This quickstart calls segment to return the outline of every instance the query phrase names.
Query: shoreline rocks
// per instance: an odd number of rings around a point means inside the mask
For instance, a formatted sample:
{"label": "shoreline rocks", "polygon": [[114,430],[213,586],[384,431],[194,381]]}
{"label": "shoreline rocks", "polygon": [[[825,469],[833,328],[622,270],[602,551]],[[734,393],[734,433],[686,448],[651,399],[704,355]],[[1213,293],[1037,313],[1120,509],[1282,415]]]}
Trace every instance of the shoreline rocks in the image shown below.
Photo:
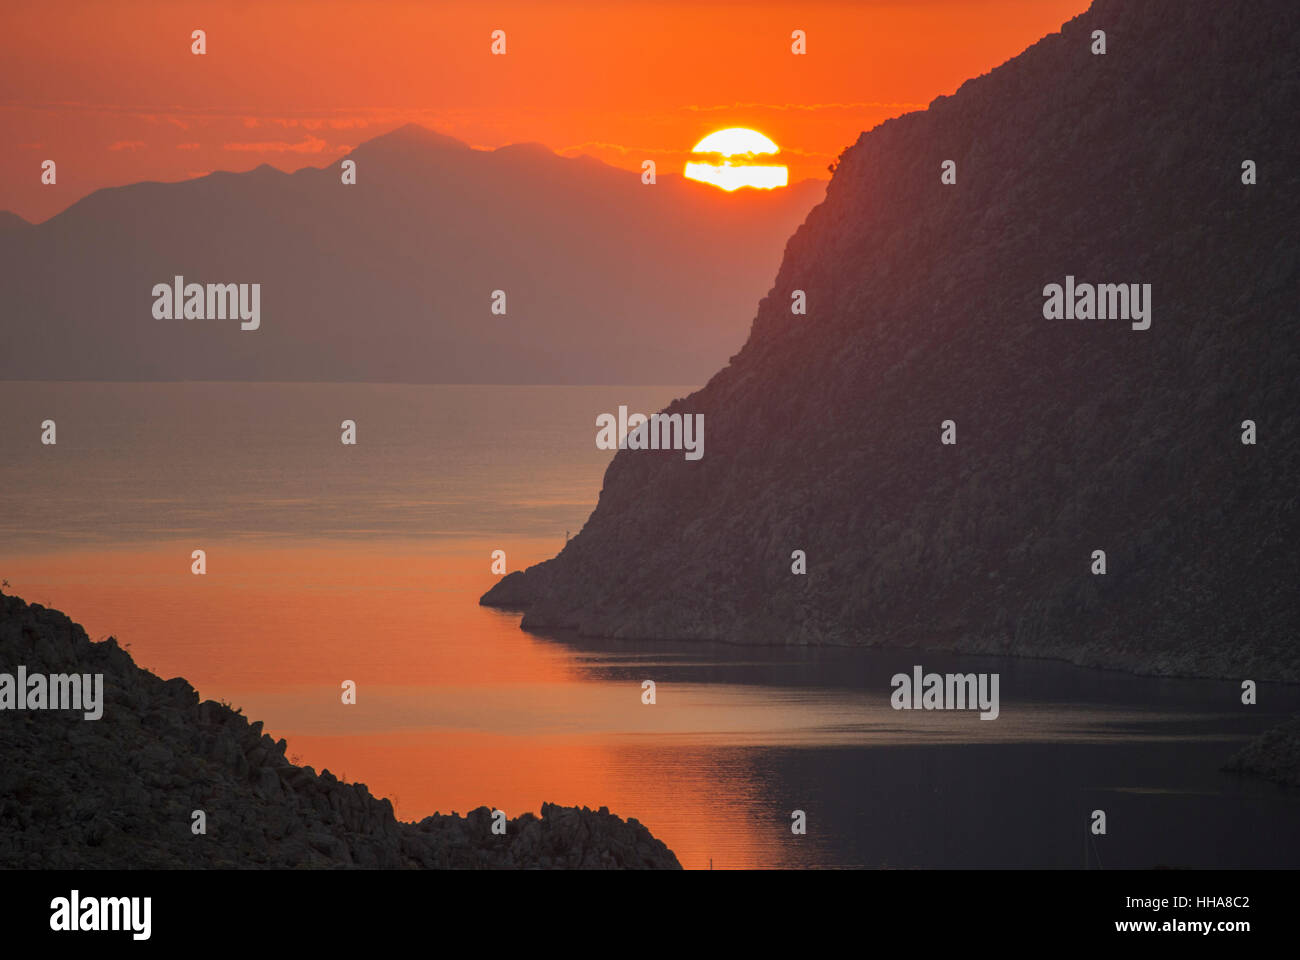
{"label": "shoreline rocks", "polygon": [[[505,836],[492,834],[492,811],[484,806],[463,816],[435,814],[415,823],[397,821],[390,800],[372,796],[364,784],[340,782],[330,771],[292,764],[285,756],[287,745],[225,704],[204,700],[184,678],[163,679],[138,667],[113,638],[97,644],[65,614],[0,593],[0,673],[25,664],[30,672],[104,674],[104,716],[92,721],[73,710],[0,710],[0,869],[181,868],[681,868],[674,854],[635,819],[623,820],[607,811],[542,804],[540,817],[528,812],[508,821]],[[191,832],[194,810],[205,811],[206,834]]]}
{"label": "shoreline rocks", "polygon": [[1251,741],[1225,764],[1223,770],[1262,778],[1290,788],[1300,788],[1300,716],[1267,731]]}

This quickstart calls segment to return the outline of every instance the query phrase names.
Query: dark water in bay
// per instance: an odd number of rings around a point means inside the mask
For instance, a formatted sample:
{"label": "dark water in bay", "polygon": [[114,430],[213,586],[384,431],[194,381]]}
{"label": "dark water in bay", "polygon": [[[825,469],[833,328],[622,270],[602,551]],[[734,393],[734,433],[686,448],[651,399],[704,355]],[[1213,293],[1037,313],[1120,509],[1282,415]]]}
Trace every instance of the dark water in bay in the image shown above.
{"label": "dark water in bay", "polygon": [[[628,644],[570,638],[564,644],[585,662],[584,671],[597,681],[657,679],[659,707],[670,702],[676,685],[685,686],[693,706],[731,714],[716,697],[719,689],[741,700],[761,700],[764,722],[699,724],[719,728],[709,739],[723,798],[731,776],[744,780],[761,842],[780,866],[911,867],[1268,867],[1300,865],[1300,795],[1218,770],[1246,736],[1293,714],[1300,705],[1300,691],[1289,685],[1262,684],[1259,706],[1241,706],[1238,682],[1143,678],[1049,661],[965,656],[910,650],[816,650]],[[892,710],[889,678],[918,664],[935,673],[999,673],[1001,712],[996,720],[981,721],[973,712]],[[790,811],[805,809],[810,829],[805,837],[790,833]],[[1106,812],[1106,835],[1091,833],[1092,812]],[[682,746],[707,738],[683,731]]]}

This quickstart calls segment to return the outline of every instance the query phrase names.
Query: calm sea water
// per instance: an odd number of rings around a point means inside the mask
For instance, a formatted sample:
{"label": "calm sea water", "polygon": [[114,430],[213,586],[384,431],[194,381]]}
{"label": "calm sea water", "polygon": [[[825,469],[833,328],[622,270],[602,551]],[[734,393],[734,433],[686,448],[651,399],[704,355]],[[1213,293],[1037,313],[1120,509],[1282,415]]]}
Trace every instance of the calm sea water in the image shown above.
{"label": "calm sea water", "polygon": [[[65,610],[96,638],[115,634],[141,664],[165,676],[184,675],[207,697],[228,700],[290,742],[289,754],[389,796],[404,819],[487,804],[515,814],[547,802],[601,806],[644,822],[690,867],[1300,866],[1300,796],[1217,770],[1245,739],[1300,709],[1300,689],[1264,684],[1258,707],[1241,707],[1236,682],[1147,679],[1053,663],[892,651],[811,650],[611,642],[523,633],[517,616],[480,608],[476,598],[493,583],[491,552],[504,549],[510,570],[552,556],[592,510],[609,454],[594,447],[596,417],[621,405],[651,413],[690,388],[449,387],[298,384],[0,384],[0,572],[15,594]],[[919,662],[926,670],[1000,673],[1001,717],[991,722],[963,712],[899,712],[889,708],[889,678]],[[1092,810],[1106,810],[1109,832],[1093,838],[1087,828]],[[358,445],[339,444],[343,419],[357,421]],[[189,572],[194,549],[207,551],[207,575]],[[57,445],[39,443],[45,419],[57,421]],[[339,702],[343,680],[357,683],[357,705]],[[793,810],[806,812],[808,835],[790,833]],[[657,704],[640,703],[645,678],[657,681]]]}

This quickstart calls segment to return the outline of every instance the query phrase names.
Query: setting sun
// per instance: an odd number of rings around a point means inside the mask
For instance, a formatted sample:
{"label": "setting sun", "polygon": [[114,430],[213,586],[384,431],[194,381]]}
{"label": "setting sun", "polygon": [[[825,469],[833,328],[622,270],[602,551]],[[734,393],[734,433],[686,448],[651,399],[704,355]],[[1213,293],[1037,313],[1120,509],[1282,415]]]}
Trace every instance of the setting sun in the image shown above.
{"label": "setting sun", "polygon": [[[709,183],[731,192],[745,186],[766,189],[786,186],[788,182],[788,168],[783,165],[772,165],[754,162],[757,157],[779,154],[779,147],[768,137],[752,129],[735,127],[713,132],[700,140],[691,152],[702,160],[686,162],[685,173],[687,178]],[[709,162],[701,162],[706,156]]]}

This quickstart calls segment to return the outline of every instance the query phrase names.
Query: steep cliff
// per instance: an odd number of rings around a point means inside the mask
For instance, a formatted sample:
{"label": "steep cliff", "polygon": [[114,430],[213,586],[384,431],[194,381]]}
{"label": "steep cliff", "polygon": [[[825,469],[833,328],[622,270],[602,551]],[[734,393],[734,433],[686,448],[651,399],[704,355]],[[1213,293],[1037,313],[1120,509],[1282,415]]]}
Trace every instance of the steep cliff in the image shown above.
{"label": "steep cliff", "polygon": [[[1294,119],[1300,112],[1300,5],[1284,0],[1244,3],[1102,0],[1003,66],[929,105],[864,133],[841,157],[825,199],[791,238],[773,288],[760,304],[747,344],[704,388],[668,409],[705,415],[705,457],[689,462],[680,451],[620,450],[608,468],[597,508],[557,558],[505,577],[481,602],[525,611],[524,627],[575,627],[585,634],[786,644],[907,644],[1058,658],[1143,672],[1300,680],[1296,477],[1300,459],[1296,296],[1300,288],[1300,143]],[[1149,319],[1045,319],[1045,287],[1076,283],[1150,285]],[[792,551],[806,551],[807,574],[792,574]],[[956,444],[941,444],[941,423],[954,421]],[[940,182],[945,160],[955,161],[955,185]],[[793,296],[806,292],[807,315],[792,314]],[[1258,442],[1242,443],[1245,420],[1254,421]],[[1105,551],[1106,574],[1093,573],[1095,550]],[[1242,182],[1246,160],[1255,164],[1257,184]],[[1096,30],[1105,31],[1106,53],[1093,53]]]}

